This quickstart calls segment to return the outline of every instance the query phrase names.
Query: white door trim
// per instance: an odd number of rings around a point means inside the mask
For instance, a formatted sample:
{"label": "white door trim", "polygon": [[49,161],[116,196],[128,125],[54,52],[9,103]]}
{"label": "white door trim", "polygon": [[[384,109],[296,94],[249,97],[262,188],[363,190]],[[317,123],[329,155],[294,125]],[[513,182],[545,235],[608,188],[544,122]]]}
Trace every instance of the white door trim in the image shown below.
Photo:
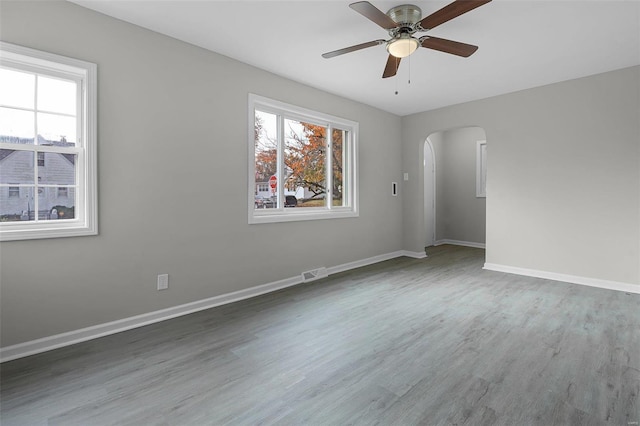
{"label": "white door trim", "polygon": [[[432,235],[426,235],[425,247],[435,245],[436,241],[436,170],[435,151],[429,137],[427,137],[424,144],[423,166],[424,170],[424,225],[427,229],[427,223],[431,220],[432,231]],[[430,167],[432,171],[428,171]]]}

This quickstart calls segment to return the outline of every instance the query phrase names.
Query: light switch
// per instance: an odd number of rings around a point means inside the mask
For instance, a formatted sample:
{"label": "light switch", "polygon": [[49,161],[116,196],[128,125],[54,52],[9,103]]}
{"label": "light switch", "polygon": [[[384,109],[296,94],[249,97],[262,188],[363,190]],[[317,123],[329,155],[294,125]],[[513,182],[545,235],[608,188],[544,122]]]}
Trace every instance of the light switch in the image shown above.
{"label": "light switch", "polygon": [[408,181],[409,179],[409,173],[404,173],[404,181]]}

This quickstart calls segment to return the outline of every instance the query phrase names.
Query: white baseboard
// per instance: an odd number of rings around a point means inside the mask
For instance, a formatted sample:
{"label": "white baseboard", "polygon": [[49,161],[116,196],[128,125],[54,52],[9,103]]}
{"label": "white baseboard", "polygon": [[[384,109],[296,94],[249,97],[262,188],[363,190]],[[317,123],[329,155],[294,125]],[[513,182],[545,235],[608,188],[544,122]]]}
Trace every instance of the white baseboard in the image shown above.
{"label": "white baseboard", "polygon": [[301,275],[258,286],[197,301],[139,315],[46,337],[6,347],[0,349],[0,363],[78,343],[136,328],[174,318],[218,306],[253,297],[302,283]]}
{"label": "white baseboard", "polygon": [[606,289],[626,292],[640,294],[640,285],[628,283],[612,281],[557,273],[523,268],[490,263],[485,263],[483,269],[488,270],[546,279]]}
{"label": "white baseboard", "polygon": [[456,240],[446,239],[442,239],[444,240],[439,240],[434,243],[435,246],[443,245],[446,244],[462,246],[485,249],[487,244],[483,243],[471,242]]}
{"label": "white baseboard", "polygon": [[389,253],[368,258],[361,260],[355,261],[332,267],[327,268],[329,276],[330,275],[350,270],[365,266],[403,256],[402,251],[397,251],[395,252]]}
{"label": "white baseboard", "polygon": [[329,275],[330,275],[346,271],[373,264],[403,256],[419,259],[426,258],[427,256],[425,252],[416,252],[404,250],[394,252],[380,255],[357,261],[351,262],[336,266],[327,268]]}
{"label": "white baseboard", "polygon": [[400,253],[401,256],[404,256],[418,259],[422,259],[427,257],[427,256],[426,252],[422,251],[423,252],[416,252],[412,251],[402,250]]}
{"label": "white baseboard", "polygon": [[[38,339],[6,347],[0,349],[0,363],[36,354],[128,330],[189,314],[222,305],[246,299],[303,283],[302,275],[293,277],[218,296],[118,320]],[[426,257],[425,253],[398,251],[327,268],[329,275],[403,256],[418,258]]]}

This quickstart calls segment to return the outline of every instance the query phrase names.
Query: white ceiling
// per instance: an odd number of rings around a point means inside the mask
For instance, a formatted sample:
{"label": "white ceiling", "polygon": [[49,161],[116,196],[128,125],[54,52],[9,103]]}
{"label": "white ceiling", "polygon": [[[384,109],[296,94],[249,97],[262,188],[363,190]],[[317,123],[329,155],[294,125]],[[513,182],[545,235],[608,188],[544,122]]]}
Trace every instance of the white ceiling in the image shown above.
{"label": "white ceiling", "polygon": [[[402,116],[445,106],[640,64],[640,0],[624,1],[601,0],[597,1],[576,0],[560,1],[496,0],[439,26],[426,34],[477,45],[479,50],[468,59],[422,48],[402,62],[397,78],[381,79],[387,56],[386,48],[381,45],[330,59],[322,59],[321,53],[373,40],[389,38],[387,32],[348,7],[353,0],[224,1],[216,0],[183,1],[135,0],[72,0],[74,3],[210,50],[296,81],[367,104]],[[426,16],[453,1],[414,0]],[[371,0],[383,12],[408,0],[386,1]]]}

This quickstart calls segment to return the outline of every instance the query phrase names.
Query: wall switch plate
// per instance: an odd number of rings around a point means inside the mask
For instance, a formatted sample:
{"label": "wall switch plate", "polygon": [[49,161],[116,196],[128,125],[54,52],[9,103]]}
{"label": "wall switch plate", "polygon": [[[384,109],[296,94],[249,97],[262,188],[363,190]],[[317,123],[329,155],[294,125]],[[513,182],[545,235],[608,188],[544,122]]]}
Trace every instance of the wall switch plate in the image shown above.
{"label": "wall switch plate", "polygon": [[404,173],[403,177],[404,181],[408,181],[409,179],[409,173]]}
{"label": "wall switch plate", "polygon": [[157,290],[163,290],[168,289],[169,283],[169,275],[167,274],[159,274],[157,278]]}

